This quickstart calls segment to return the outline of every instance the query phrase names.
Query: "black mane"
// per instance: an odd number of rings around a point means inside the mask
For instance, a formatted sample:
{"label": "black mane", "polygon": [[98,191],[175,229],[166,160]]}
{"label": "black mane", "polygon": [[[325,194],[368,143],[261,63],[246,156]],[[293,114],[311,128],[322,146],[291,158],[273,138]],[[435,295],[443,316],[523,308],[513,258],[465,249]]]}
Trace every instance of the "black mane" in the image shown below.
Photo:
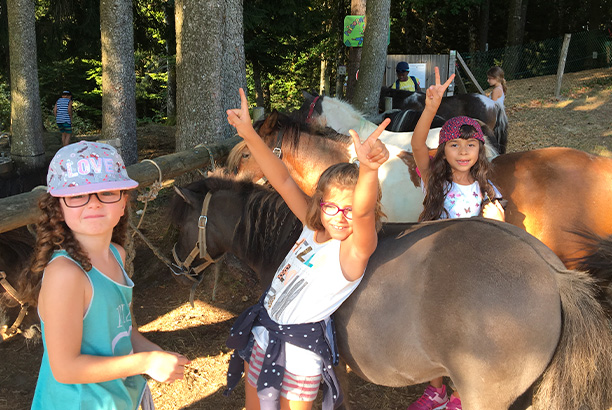
{"label": "black mane", "polygon": [[[189,184],[185,188],[202,195],[203,199],[207,192],[215,192],[223,190],[228,190],[236,193],[240,199],[246,204],[235,230],[233,242],[234,247],[244,247],[239,254],[244,255],[247,261],[258,261],[265,264],[285,255],[298,237],[302,229],[301,221],[291,212],[280,195],[270,188],[260,186],[247,181],[241,181],[231,178],[210,177]],[[177,196],[173,200],[171,206],[171,219],[177,225],[181,224],[189,207],[187,203]]]}

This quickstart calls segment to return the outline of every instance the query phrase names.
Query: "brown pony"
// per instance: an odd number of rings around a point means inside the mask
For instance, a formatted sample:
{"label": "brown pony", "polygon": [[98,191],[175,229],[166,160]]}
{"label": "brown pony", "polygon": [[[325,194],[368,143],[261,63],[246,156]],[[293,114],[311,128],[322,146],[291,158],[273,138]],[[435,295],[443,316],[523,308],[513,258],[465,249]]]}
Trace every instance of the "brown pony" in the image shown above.
{"label": "brown pony", "polygon": [[[372,383],[396,387],[420,383],[442,375],[450,376],[460,391],[466,409],[507,410],[526,409],[536,388],[534,410],[607,409],[612,403],[612,392],[608,387],[612,381],[612,337],[607,316],[595,298],[593,279],[583,272],[566,270],[554,253],[532,236],[512,225],[482,218],[464,218],[413,224],[386,224],[379,235],[379,245],[370,259],[361,284],[335,314],[339,353],[357,375]],[[297,238],[303,226],[276,192],[248,183],[206,178],[183,188],[174,187],[178,194],[171,205],[173,219],[180,231],[174,251],[184,259],[197,242],[213,259],[226,252],[238,256],[259,275],[263,289],[267,288],[284,256]],[[610,278],[610,251],[599,256],[608,262],[598,263]],[[198,222],[205,215],[207,221],[205,235],[199,235]]]}
{"label": "brown pony", "polygon": [[[604,237],[612,235],[612,159],[593,155],[575,149],[563,148],[545,148],[535,150],[501,155],[493,160],[494,170],[492,181],[508,202],[506,210],[506,221],[527,231],[549,246],[569,268],[576,268],[576,259],[585,255],[589,250],[576,232],[581,231],[592,232]],[[310,193],[319,176],[329,165],[349,160],[352,143],[350,137],[330,131],[325,136],[298,121],[277,113],[271,113],[259,126],[259,134],[270,147],[277,145],[282,149],[282,159],[304,192]],[[408,164],[401,187],[392,190],[392,206],[397,207],[395,214],[408,215],[420,213],[423,198],[420,189],[420,179],[416,173],[412,154],[404,151],[397,155]],[[410,218],[393,222],[415,222]],[[387,192],[383,182],[383,202]],[[280,140],[277,135],[285,135]]]}

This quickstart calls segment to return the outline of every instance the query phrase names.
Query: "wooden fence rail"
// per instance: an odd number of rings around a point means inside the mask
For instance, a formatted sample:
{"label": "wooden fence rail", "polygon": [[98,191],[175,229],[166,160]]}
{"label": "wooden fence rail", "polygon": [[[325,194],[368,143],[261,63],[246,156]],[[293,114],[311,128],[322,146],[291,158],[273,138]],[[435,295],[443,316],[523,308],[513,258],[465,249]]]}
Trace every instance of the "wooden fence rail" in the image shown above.
{"label": "wooden fence rail", "polygon": [[[162,172],[162,178],[165,180],[174,178],[186,172],[205,167],[209,165],[212,157],[214,161],[225,160],[232,147],[242,139],[235,137],[217,144],[206,146],[199,146],[192,149],[159,157],[153,159]],[[39,216],[39,210],[37,204],[38,200],[46,190],[40,189],[35,189],[29,192],[0,199],[0,233],[33,223],[36,223]],[[127,167],[128,175],[139,183],[139,187],[145,187],[151,185],[159,179],[159,172],[156,166],[150,162],[144,161]]]}

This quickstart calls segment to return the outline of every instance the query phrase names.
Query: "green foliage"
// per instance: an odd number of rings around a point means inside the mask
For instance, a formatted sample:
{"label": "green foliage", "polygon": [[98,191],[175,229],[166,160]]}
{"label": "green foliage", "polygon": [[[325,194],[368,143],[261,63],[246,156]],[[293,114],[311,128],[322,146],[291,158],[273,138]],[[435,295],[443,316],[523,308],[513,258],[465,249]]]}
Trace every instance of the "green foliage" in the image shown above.
{"label": "green foliage", "polygon": [[[100,129],[100,125],[92,121],[88,117],[88,112],[91,108],[86,106],[79,102],[73,100],[72,130],[74,135],[81,135],[85,134],[98,133]],[[47,131],[59,131],[56,124],[52,110],[50,113],[43,105],[43,125]]]}
{"label": "green foliage", "polygon": [[8,84],[4,83],[4,82],[0,76],[0,131],[8,131],[10,126],[10,88]]}

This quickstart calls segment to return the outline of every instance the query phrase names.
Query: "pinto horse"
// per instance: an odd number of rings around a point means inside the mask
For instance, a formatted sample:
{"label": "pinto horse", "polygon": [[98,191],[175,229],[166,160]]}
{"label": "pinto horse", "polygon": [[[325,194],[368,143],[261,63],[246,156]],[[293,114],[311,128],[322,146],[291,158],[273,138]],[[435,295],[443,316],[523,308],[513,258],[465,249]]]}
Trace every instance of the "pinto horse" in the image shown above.
{"label": "pinto horse", "polygon": [[0,234],[0,341],[7,340],[21,332],[25,338],[30,339],[38,335],[38,317],[34,309],[21,302],[16,288],[19,275],[30,257],[34,243],[34,236],[25,228],[20,228],[6,232]]}
{"label": "pinto horse", "polygon": [[[612,334],[607,317],[594,295],[593,280],[584,273],[566,270],[557,256],[531,235],[511,225],[480,218],[437,221],[419,224],[386,224],[379,235],[379,245],[370,260],[361,284],[335,314],[339,350],[342,357],[356,374],[372,383],[396,387],[418,384],[439,376],[450,376],[459,390],[466,409],[481,410],[525,409],[529,405],[532,387],[537,387],[534,410],[605,409],[612,405],[612,359]],[[263,288],[267,288],[278,266],[299,235],[302,225],[275,192],[250,183],[209,178],[175,190],[178,194],[172,204],[174,222],[180,227],[175,251],[180,258],[185,258],[197,242],[214,259],[226,252],[235,254],[259,274]],[[204,237],[198,234],[198,222],[204,214],[208,221]]]}
{"label": "pinto horse", "polygon": [[[506,153],[508,120],[504,108],[489,98],[483,95],[474,93],[468,94],[457,94],[452,96],[444,97],[437,112],[437,115],[447,120],[453,117],[460,116],[466,116],[481,120],[490,127],[493,131],[500,147],[499,153]],[[392,97],[392,108],[400,110],[400,113],[405,110],[409,110],[422,111],[425,107],[425,94],[401,90],[392,89],[388,87],[382,87],[380,95],[379,108],[384,109],[384,101],[385,97]],[[409,128],[394,128],[393,131],[409,131]]]}
{"label": "pinto horse", "polygon": [[[355,158],[352,138],[345,133],[336,132],[328,127],[324,128],[316,127],[301,122],[297,119],[274,111],[264,120],[255,124],[259,134],[268,145],[279,152],[283,161],[302,190],[311,195],[321,173],[329,166],[339,162],[347,162]],[[423,196],[420,186],[409,185],[405,183],[411,176],[399,155],[406,149],[410,149],[410,140],[413,133],[393,133],[384,130],[380,138],[386,145],[390,153],[390,158],[379,170],[383,197],[382,202],[388,220],[392,222],[415,222],[421,211]],[[365,138],[376,128],[375,124],[364,121],[364,127],[358,130],[360,137]],[[438,136],[436,130],[432,130],[428,136],[429,144],[437,146]],[[495,149],[486,144],[491,156],[496,154]],[[397,194],[405,191],[404,195]]]}

